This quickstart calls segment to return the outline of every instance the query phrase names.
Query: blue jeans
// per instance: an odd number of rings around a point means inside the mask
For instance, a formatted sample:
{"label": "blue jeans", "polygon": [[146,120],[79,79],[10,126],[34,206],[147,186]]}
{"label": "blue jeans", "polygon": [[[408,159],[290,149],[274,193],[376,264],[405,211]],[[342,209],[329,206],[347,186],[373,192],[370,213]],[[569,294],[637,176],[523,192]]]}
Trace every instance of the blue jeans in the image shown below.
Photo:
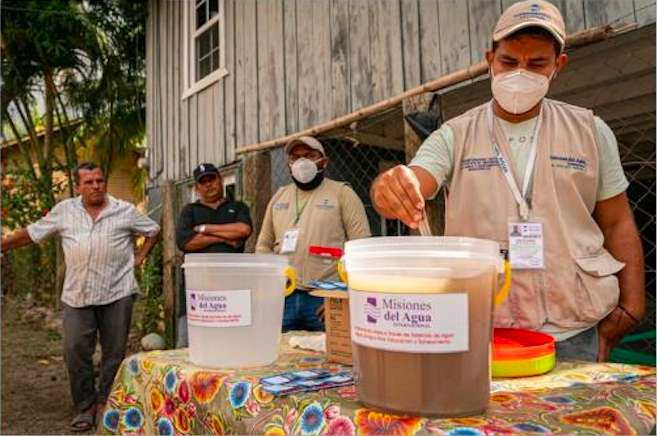
{"label": "blue jeans", "polygon": [[189,348],[188,339],[188,334],[187,315],[185,314],[178,318],[177,338],[176,343],[176,348]]}
{"label": "blue jeans", "polygon": [[556,343],[556,355],[559,360],[563,359],[574,360],[591,361],[595,362],[597,360],[598,352],[598,336],[597,325],[568,339]]}
{"label": "blue jeans", "polygon": [[311,296],[307,291],[295,290],[296,291],[286,298],[285,303],[282,332],[293,330],[324,331],[324,324],[319,318],[316,313],[317,309],[324,303],[324,298]]}

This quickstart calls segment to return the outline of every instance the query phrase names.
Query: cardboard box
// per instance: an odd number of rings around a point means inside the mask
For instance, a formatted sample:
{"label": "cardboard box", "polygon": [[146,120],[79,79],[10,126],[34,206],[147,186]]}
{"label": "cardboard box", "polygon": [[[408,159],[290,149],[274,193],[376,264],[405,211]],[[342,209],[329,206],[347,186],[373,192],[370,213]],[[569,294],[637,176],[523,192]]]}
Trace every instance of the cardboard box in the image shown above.
{"label": "cardboard box", "polygon": [[326,349],[328,359],[335,362],[349,365],[353,365],[350,324],[350,319],[348,293],[347,291],[336,291],[316,290],[311,292],[311,295],[324,298],[325,302]]}

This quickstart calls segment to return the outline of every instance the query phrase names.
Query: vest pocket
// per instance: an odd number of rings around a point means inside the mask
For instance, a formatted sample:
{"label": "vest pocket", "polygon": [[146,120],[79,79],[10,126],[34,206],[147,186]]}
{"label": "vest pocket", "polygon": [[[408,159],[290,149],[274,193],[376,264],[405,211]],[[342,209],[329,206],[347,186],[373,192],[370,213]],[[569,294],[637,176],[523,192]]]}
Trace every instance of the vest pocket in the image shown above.
{"label": "vest pocket", "polygon": [[599,253],[593,256],[575,258],[576,268],[576,290],[579,320],[583,322],[597,322],[605,316],[617,305],[620,291],[618,279],[614,274],[620,271],[625,265],[617,260],[607,251],[603,249]]}

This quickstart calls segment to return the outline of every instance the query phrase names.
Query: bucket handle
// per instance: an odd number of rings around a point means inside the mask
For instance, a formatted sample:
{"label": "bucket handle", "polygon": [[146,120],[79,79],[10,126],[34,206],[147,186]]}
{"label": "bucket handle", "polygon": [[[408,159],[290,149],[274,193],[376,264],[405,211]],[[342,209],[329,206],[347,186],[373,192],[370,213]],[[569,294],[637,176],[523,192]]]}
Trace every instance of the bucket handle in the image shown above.
{"label": "bucket handle", "polygon": [[344,271],[343,266],[343,258],[341,258],[337,263],[337,268],[338,274],[341,280],[346,284],[347,284],[347,273]]}
{"label": "bucket handle", "polygon": [[500,306],[505,300],[508,295],[510,289],[512,276],[510,263],[507,259],[504,262],[504,271],[505,279],[503,284],[501,288],[498,292],[495,297],[494,303],[496,308]]}
{"label": "bucket handle", "polygon": [[291,267],[288,266],[285,271],[285,275],[289,280],[290,284],[286,287],[285,292],[285,297],[286,297],[292,294],[296,288],[296,277],[294,271]]}

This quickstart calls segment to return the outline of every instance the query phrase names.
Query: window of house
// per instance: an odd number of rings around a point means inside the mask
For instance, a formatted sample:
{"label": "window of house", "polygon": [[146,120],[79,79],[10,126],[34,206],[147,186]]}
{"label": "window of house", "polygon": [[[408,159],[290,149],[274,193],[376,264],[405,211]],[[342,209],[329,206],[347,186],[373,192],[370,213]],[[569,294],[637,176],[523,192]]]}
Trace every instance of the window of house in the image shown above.
{"label": "window of house", "polygon": [[182,98],[186,98],[212,84],[228,74],[225,68],[224,7],[224,0],[196,0],[192,2],[186,2],[186,12],[185,23],[187,39],[185,46],[185,74],[186,90]]}

